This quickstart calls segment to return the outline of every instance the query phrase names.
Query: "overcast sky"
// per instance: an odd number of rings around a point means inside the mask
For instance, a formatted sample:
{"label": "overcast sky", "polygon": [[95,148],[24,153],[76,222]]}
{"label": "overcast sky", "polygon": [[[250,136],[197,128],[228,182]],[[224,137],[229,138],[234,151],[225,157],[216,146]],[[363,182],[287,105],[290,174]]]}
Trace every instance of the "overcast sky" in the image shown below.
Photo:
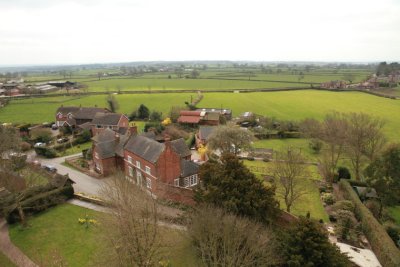
{"label": "overcast sky", "polygon": [[400,60],[400,0],[268,0],[84,0],[0,0],[0,65],[41,64],[68,64],[167,60],[243,60],[266,61],[350,61],[360,62]]}

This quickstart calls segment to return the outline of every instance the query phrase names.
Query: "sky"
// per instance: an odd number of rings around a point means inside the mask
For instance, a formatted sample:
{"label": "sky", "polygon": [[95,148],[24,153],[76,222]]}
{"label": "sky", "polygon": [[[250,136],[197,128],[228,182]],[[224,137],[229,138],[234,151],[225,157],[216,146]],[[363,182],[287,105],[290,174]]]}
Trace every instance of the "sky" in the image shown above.
{"label": "sky", "polygon": [[85,0],[0,0],[0,65],[88,64],[95,63],[146,61],[220,60],[271,61],[314,61],[359,62],[400,61],[400,0],[271,0]]}

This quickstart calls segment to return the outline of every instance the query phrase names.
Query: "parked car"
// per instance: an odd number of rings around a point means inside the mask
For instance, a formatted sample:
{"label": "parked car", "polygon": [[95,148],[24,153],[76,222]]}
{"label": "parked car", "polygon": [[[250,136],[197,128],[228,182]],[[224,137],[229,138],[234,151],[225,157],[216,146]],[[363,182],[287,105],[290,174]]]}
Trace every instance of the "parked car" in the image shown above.
{"label": "parked car", "polygon": [[62,138],[57,139],[57,143],[61,143],[59,144],[67,142],[70,140],[66,137],[62,137]]}
{"label": "parked car", "polygon": [[54,166],[50,165],[44,165],[41,167],[47,171],[54,173],[58,171],[57,170]]}
{"label": "parked car", "polygon": [[37,142],[39,143],[35,143],[34,147],[42,147],[46,146],[46,144],[41,142]]}

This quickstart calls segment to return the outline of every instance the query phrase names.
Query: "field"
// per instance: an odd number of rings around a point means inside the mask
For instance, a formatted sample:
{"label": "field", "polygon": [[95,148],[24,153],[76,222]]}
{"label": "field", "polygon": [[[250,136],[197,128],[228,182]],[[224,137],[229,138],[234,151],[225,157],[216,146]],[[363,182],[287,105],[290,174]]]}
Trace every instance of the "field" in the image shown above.
{"label": "field", "polygon": [[[307,194],[302,196],[297,202],[293,204],[291,211],[294,215],[301,216],[299,215],[305,216],[309,211],[311,216],[311,217],[318,220],[322,219],[326,222],[328,222],[328,216],[324,209],[324,208],[320,199],[319,191],[316,185],[317,181],[321,180],[321,176],[319,174],[316,166],[309,165],[308,170],[309,174],[310,172],[310,177],[302,180],[303,183],[302,186],[307,189]],[[244,161],[244,164],[248,167],[254,166],[259,167],[266,168],[267,170],[271,168],[271,163],[260,161]],[[285,204],[283,198],[278,193],[277,198],[280,203],[281,209],[285,210]],[[264,174],[256,171],[252,171],[256,174],[256,176],[262,179],[263,175],[271,173],[266,173]],[[277,183],[277,192],[281,190],[279,183]]]}
{"label": "field", "polygon": [[252,146],[252,147],[257,148],[268,148],[272,149],[276,151],[283,151],[289,147],[293,149],[299,149],[304,157],[308,160],[311,161],[316,161],[317,155],[313,153],[309,146],[309,141],[306,139],[300,139],[294,138],[292,139],[268,139],[255,141]]}
{"label": "field", "polygon": [[[37,263],[42,259],[51,259],[55,253],[60,256],[67,262],[69,267],[91,266],[89,264],[95,264],[95,260],[102,248],[100,239],[98,235],[100,230],[96,225],[87,229],[78,223],[78,218],[84,218],[86,214],[91,218],[95,218],[100,224],[102,214],[83,208],[67,204],[63,204],[48,210],[31,218],[29,221],[30,227],[22,231],[19,225],[12,225],[10,228],[10,236],[13,243],[17,246],[27,255]],[[175,245],[167,248],[172,251],[165,253],[170,256],[172,266],[192,266],[196,265],[196,258],[187,237],[183,234],[173,230],[165,229],[165,237],[169,243]]]}

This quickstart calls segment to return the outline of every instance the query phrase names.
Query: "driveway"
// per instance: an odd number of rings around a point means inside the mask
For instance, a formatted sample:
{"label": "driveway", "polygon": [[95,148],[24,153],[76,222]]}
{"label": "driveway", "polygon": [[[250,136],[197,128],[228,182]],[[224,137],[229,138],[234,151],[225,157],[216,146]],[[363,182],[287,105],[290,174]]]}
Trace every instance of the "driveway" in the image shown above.
{"label": "driveway", "polygon": [[79,153],[75,155],[71,155],[64,157],[49,159],[44,159],[46,158],[39,157],[32,155],[28,160],[38,160],[42,165],[45,164],[51,165],[57,168],[59,174],[63,175],[68,174],[69,176],[75,183],[73,186],[76,193],[81,192],[90,195],[99,196],[101,187],[105,184],[106,179],[97,179],[87,175],[81,172],[68,167],[61,164],[65,162],[65,158],[77,156],[82,153]]}

